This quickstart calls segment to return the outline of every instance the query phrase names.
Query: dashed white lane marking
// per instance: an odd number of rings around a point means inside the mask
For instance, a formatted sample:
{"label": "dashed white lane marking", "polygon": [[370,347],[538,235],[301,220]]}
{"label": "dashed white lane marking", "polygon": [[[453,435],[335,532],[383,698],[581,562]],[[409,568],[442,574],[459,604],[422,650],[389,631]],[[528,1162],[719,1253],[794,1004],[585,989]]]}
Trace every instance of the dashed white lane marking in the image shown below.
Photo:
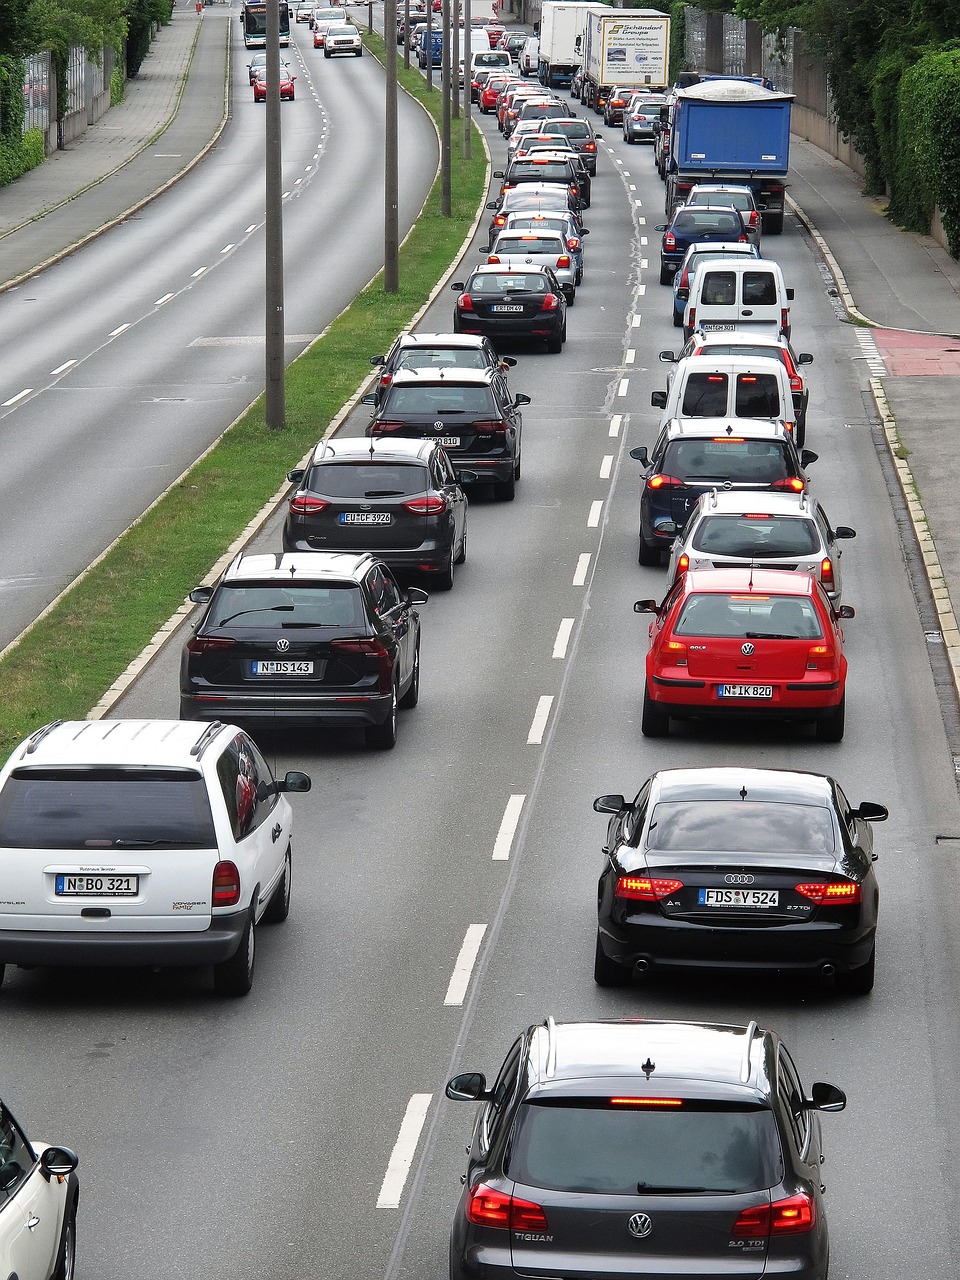
{"label": "dashed white lane marking", "polygon": [[636,191],[636,184],[632,183],[628,185],[628,189],[631,191]]}
{"label": "dashed white lane marking", "polygon": [[632,316],[631,323],[631,327],[640,327],[641,321],[642,319],[641,314],[637,313]]}
{"label": "dashed white lane marking", "polygon": [[253,232],[257,228],[257,224],[252,224],[245,228],[245,234],[249,234]]}
{"label": "dashed white lane marking", "polygon": [[229,243],[220,250],[221,255],[225,254],[229,252],[235,247],[235,243]]}
{"label": "dashed white lane marking", "polygon": [[591,557],[591,553],[585,553],[578,557],[577,567],[574,574],[572,585],[578,587],[584,587],[589,568]]}
{"label": "dashed white lane marking", "polygon": [[109,333],[108,336],[113,337],[117,336],[130,327],[130,323],[124,323]]}
{"label": "dashed white lane marking", "polygon": [[625,397],[627,393],[629,382],[629,378],[622,378],[620,381],[617,393],[618,397]]}
{"label": "dashed white lane marking", "polygon": [[395,1208],[399,1206],[403,1190],[433,1095],[427,1093],[413,1095],[408,1103],[396,1143],[390,1158],[377,1201],[377,1208]]}
{"label": "dashed white lane marking", "polygon": [[291,192],[289,190],[282,192],[282,198],[285,199],[289,198],[291,196]]}
{"label": "dashed white lane marking", "polygon": [[871,373],[875,376],[885,376],[887,372],[883,359],[876,344],[875,338],[870,330],[862,329],[856,329],[855,334],[862,353],[861,357],[853,357],[857,359],[864,359]]}
{"label": "dashed white lane marking", "polygon": [[486,928],[486,924],[471,924],[467,929],[444,999],[444,1006],[462,1006],[479,950]]}
{"label": "dashed white lane marking", "polygon": [[642,202],[638,197],[634,202],[635,206],[639,208],[640,207],[642,207]]}
{"label": "dashed white lane marking", "polygon": [[605,455],[600,466],[599,478],[605,480],[610,478],[614,458],[613,455]]}
{"label": "dashed white lane marking", "polygon": [[[646,285],[641,283],[637,287],[637,291],[639,296],[644,296],[646,289]],[[637,321],[639,318],[637,316]]]}
{"label": "dashed white lane marking", "polygon": [[63,363],[54,369],[50,371],[50,376],[58,375],[77,363],[77,362],[74,358]]}
{"label": "dashed white lane marking", "polygon": [[302,184],[303,180],[302,178],[295,179],[294,186]]}
{"label": "dashed white lane marking", "polygon": [[508,800],[494,845],[492,856],[493,860],[508,860],[512,849],[512,844],[526,797],[526,794],[512,794]]}
{"label": "dashed white lane marking", "polygon": [[198,269],[191,274],[191,278],[197,278],[207,271],[207,266],[203,266]]}
{"label": "dashed white lane marking", "polygon": [[2,407],[8,407],[15,404],[27,396],[32,392],[33,388],[26,388],[3,403]]}
{"label": "dashed white lane marking", "polygon": [[174,293],[167,293],[155,301],[153,305],[158,306],[162,305],[174,297]]}
{"label": "dashed white lane marking", "polygon": [[622,425],[623,415],[616,414],[611,417],[609,432],[609,436],[612,438],[617,438],[619,434]]}
{"label": "dashed white lane marking", "polygon": [[647,269],[649,264],[647,258],[641,257],[640,262],[640,269],[643,270]]}
{"label": "dashed white lane marking", "polygon": [[640,243],[641,247],[646,247],[648,244],[648,238],[644,236],[640,236]]}
{"label": "dashed white lane marking", "polygon": [[602,500],[592,501],[587,521],[587,528],[597,528],[599,525],[603,504]]}
{"label": "dashed white lane marking", "polygon": [[646,220],[644,216],[639,216],[638,221],[638,225],[642,226],[646,226]]}
{"label": "dashed white lane marking", "polygon": [[552,655],[552,659],[565,659],[570,636],[574,625],[575,619],[571,618],[563,618],[560,623],[554,645]]}
{"label": "dashed white lane marking", "polygon": [[527,745],[541,745],[554,698],[552,695],[544,695],[539,698],[536,711],[529,731],[527,741]]}
{"label": "dashed white lane marking", "polygon": [[628,349],[625,354],[625,363],[629,365],[635,363],[636,353],[635,349]]}

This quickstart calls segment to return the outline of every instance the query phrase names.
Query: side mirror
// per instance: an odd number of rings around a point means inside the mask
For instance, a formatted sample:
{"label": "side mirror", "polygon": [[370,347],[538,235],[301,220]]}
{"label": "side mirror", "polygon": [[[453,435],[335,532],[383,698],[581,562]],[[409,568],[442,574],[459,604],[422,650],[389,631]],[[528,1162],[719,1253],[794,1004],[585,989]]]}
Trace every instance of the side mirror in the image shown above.
{"label": "side mirror", "polygon": [[481,254],[490,254],[492,251],[492,246],[488,244],[489,245],[480,246],[477,251]]}
{"label": "side mirror", "polygon": [[804,1102],[804,1109],[835,1113],[844,1110],[846,1103],[846,1094],[836,1086],[822,1082],[817,1082],[812,1087],[810,1099]]}
{"label": "side mirror", "polygon": [[854,810],[855,815],[868,822],[875,821],[879,822],[886,821],[889,815],[888,809],[879,803],[866,801],[861,803],[858,809]]}
{"label": "side mirror", "polygon": [[651,599],[639,600],[635,602],[633,608],[635,613],[641,614],[646,613],[653,613],[655,614],[659,612],[659,605],[655,600]]}
{"label": "side mirror", "polygon": [[286,477],[289,482],[293,484],[300,484],[304,478],[305,470],[297,468],[288,472]]}
{"label": "side mirror", "polygon": [[370,357],[370,364],[374,366],[380,366],[384,364],[386,359],[385,354]]}
{"label": "side mirror", "polygon": [[804,365],[813,363],[815,357],[810,353],[799,353],[797,357],[797,365]]}
{"label": "side mirror", "polygon": [[837,611],[836,609],[836,617],[841,619],[848,620],[853,618],[856,616],[854,607],[849,605],[841,605]]}
{"label": "side mirror", "polygon": [[66,1177],[78,1167],[79,1161],[78,1156],[71,1150],[64,1147],[51,1146],[44,1149],[40,1157],[41,1172],[47,1181],[51,1181],[53,1177],[61,1178]]}
{"label": "side mirror", "polygon": [[450,285],[450,288],[454,291],[461,292],[464,290],[465,286],[464,282],[455,282]]}
{"label": "side mirror", "polygon": [[651,393],[651,405],[662,409],[666,408],[667,390],[659,390]]}
{"label": "side mirror", "polygon": [[514,405],[518,407],[531,404],[531,397],[528,395],[523,393],[519,393],[515,396]]}
{"label": "side mirror", "polygon": [[499,365],[505,368],[512,368],[516,366],[518,362],[516,358],[510,357],[499,357]]}
{"label": "side mirror", "polygon": [[593,803],[593,810],[599,813],[618,814],[627,807],[626,802],[623,796],[618,794],[609,794],[598,797]]}
{"label": "side mirror", "polygon": [[201,586],[189,592],[189,599],[196,604],[204,604],[209,602],[212,597],[213,591],[213,586]]}
{"label": "side mirror", "polygon": [[448,1099],[455,1100],[474,1101],[489,1100],[492,1094],[487,1090],[485,1076],[479,1072],[469,1072],[459,1074],[448,1081],[445,1090],[445,1095]]}
{"label": "side mirror", "polygon": [[309,775],[300,771],[287,771],[283,779],[277,782],[277,792],[306,793],[311,790],[312,783]]}
{"label": "side mirror", "polygon": [[493,171],[493,176],[497,178],[505,178],[505,171]]}
{"label": "side mirror", "polygon": [[677,358],[673,351],[666,350],[660,352],[658,358],[660,362],[669,363],[675,363]]}
{"label": "side mirror", "polygon": [[368,393],[361,397],[360,403],[368,405],[375,405],[377,402],[377,398],[375,393]]}
{"label": "side mirror", "polygon": [[791,301],[794,300],[795,294],[794,288],[789,287],[785,289],[787,301]]}
{"label": "side mirror", "polygon": [[496,210],[499,206],[497,201],[487,202],[486,208],[492,210]]}
{"label": "side mirror", "polygon": [[846,526],[838,526],[834,531],[834,535],[836,539],[850,539],[856,537],[856,532],[853,528]]}
{"label": "side mirror", "polygon": [[667,230],[667,224],[657,224],[654,229],[658,231],[662,232]]}
{"label": "side mirror", "polygon": [[802,467],[805,467],[817,461],[819,456],[816,452],[804,448],[801,453],[800,459]]}
{"label": "side mirror", "polygon": [[584,236],[591,234],[588,228],[583,228],[581,231],[581,235]]}
{"label": "side mirror", "polygon": [[630,450],[629,456],[633,459],[640,462],[643,466],[649,466],[649,460],[646,446],[640,446]]}
{"label": "side mirror", "polygon": [[600,132],[595,132],[594,134],[594,138],[598,140],[603,140],[603,136]]}
{"label": "side mirror", "polygon": [[428,594],[424,589],[413,587],[407,589],[404,598],[405,605],[420,605],[425,604],[429,598]]}

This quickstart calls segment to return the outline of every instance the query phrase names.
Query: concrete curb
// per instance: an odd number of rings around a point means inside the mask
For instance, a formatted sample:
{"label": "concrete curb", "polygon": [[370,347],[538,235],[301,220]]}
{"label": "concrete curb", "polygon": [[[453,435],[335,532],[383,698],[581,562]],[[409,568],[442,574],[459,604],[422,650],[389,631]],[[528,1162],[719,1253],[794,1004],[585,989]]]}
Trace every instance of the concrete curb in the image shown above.
{"label": "concrete curb", "polygon": [[[934,601],[948,658],[955,695],[960,703],[960,628],[952,603],[947,583],[915,479],[905,458],[895,419],[887,398],[881,378],[871,378],[869,383],[871,395],[882,424],[887,447],[907,509],[912,528],[922,556],[925,576]],[[815,243],[830,272],[844,306],[851,318],[870,327],[883,327],[861,313],[856,306],[839,264],[819,232],[795,201],[788,196],[788,204]]]}
{"label": "concrete curb", "polygon": [[[130,663],[87,716],[90,721],[105,718],[131,686],[146,670],[197,608],[187,597],[171,617],[163,624],[136,658]],[[203,581],[203,585],[212,585],[233,560],[253,539],[288,498],[292,486],[286,481],[259,511],[211,568]],[[426,301],[401,332],[410,332],[419,322],[445,288],[471,244],[485,212],[485,203],[480,206],[472,225],[449,267],[431,291]],[[321,438],[327,439],[338,431],[378,375],[374,370],[364,380],[331,421]],[[125,534],[126,530],[78,578],[60,593],[36,621],[43,617],[100,562]],[[144,516],[170,491],[185,480],[194,469],[223,439],[225,432],[208,449],[151,504]],[[486,183],[489,187],[491,158],[484,135],[476,130],[483,144],[487,168]],[[26,629],[0,653],[0,660],[28,634],[34,624]],[[342,310],[317,337],[308,350],[325,335],[343,312]],[[313,452],[312,448],[297,465],[306,467]],[[412,227],[401,243],[405,243],[412,231]],[[133,528],[141,517],[127,528]],[[236,425],[238,418],[226,430]]]}

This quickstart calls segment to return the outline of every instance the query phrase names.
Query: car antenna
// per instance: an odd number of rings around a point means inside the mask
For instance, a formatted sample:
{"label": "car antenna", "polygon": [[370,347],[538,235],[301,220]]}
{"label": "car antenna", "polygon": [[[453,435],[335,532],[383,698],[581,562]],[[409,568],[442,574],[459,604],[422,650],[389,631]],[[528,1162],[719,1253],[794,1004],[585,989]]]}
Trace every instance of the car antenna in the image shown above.
{"label": "car antenna", "polygon": [[748,794],[747,789],[743,785],[739,793],[741,800],[745,800]]}
{"label": "car antenna", "polygon": [[648,1081],[657,1066],[648,1055],[647,1060],[641,1065],[641,1069],[644,1073]]}

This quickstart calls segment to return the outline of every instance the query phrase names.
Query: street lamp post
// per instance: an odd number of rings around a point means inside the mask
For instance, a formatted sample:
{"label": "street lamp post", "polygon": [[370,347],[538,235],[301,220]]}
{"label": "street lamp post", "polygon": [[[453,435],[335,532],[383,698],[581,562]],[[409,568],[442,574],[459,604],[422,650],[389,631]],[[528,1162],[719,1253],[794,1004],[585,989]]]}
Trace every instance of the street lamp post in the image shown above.
{"label": "street lamp post", "polygon": [[278,430],[285,428],[283,248],[282,207],[282,166],[280,88],[279,5],[287,0],[268,0],[266,22],[265,186],[265,407],[267,428]]}
{"label": "street lamp post", "polygon": [[[398,146],[398,101],[396,28],[397,0],[385,0],[384,13],[386,86],[385,91],[385,158],[384,289],[385,293],[396,293],[399,289]],[[389,32],[394,32],[391,40]]]}

